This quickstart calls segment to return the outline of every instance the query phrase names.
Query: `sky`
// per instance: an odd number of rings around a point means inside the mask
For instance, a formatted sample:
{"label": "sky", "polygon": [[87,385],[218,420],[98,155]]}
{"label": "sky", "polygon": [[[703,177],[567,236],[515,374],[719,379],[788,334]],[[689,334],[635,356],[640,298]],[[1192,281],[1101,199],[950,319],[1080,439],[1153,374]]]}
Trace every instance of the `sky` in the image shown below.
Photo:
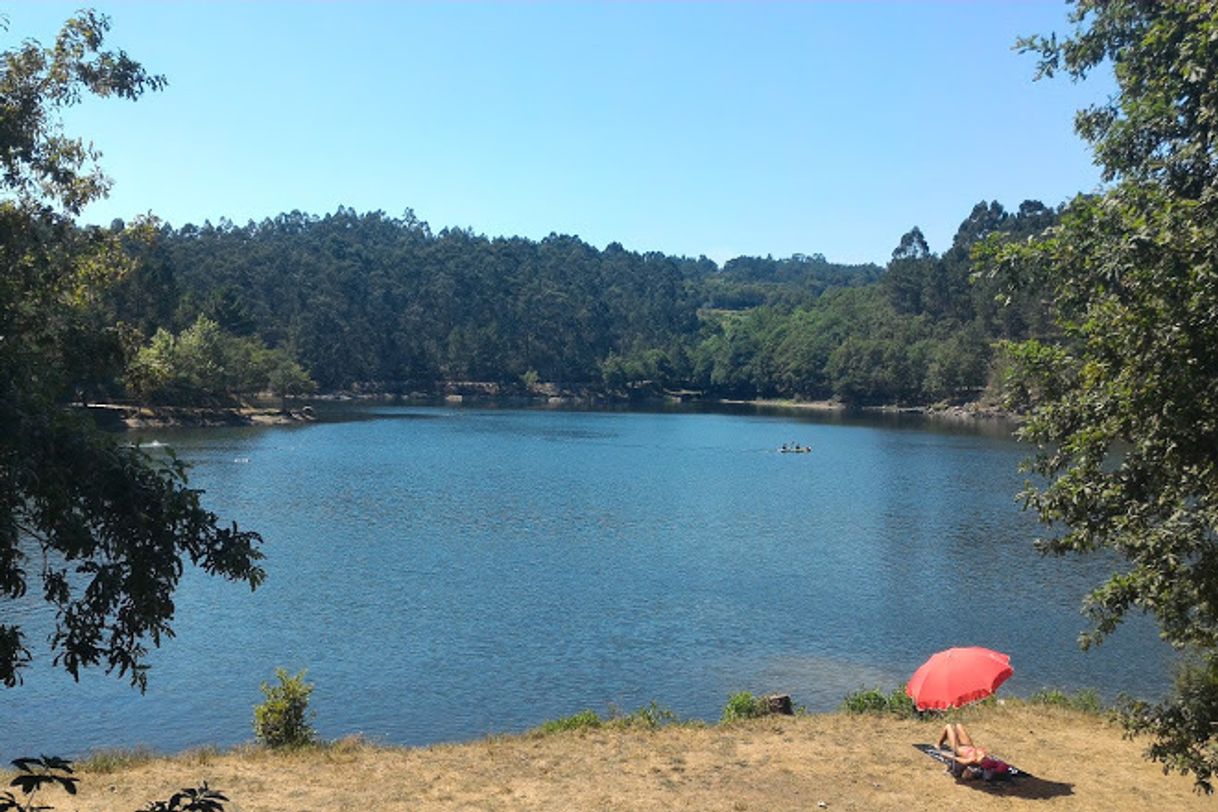
{"label": "sky", "polygon": [[[1033,80],[1035,57],[1011,50],[1017,35],[1069,31],[1065,2],[579,2],[98,2],[94,7],[111,17],[110,43],[168,78],[167,88],[137,101],[89,100],[65,114],[66,131],[93,141],[114,184],[110,197],[87,208],[82,219],[100,224],[149,212],[176,226],[226,217],[239,224],[294,210],[323,215],[341,206],[399,216],[409,208],[435,230],[457,226],[490,236],[576,234],[599,248],[615,240],[629,249],[725,260],[738,255],[822,254],[835,262],[886,262],[901,236],[916,224],[940,253],[976,202],[996,199],[1011,210],[1027,198],[1054,205],[1101,183],[1088,149],[1073,132],[1073,111],[1112,93],[1112,78]],[[3,3],[9,22],[4,48],[31,37],[46,44],[81,1]]]}

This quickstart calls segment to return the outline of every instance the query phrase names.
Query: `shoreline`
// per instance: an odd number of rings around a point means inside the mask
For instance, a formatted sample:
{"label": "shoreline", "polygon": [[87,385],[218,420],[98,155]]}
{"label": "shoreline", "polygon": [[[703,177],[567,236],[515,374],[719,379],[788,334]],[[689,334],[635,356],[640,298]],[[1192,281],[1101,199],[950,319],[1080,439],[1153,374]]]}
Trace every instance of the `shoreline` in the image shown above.
{"label": "shoreline", "polygon": [[445,406],[594,407],[723,407],[733,409],[750,408],[839,415],[854,414],[907,415],[954,423],[1021,422],[1022,416],[974,401],[962,404],[852,406],[835,400],[701,398],[696,393],[674,392],[644,397],[614,396],[602,392],[549,390],[525,393],[503,391],[496,386],[480,384],[466,387],[451,385],[444,394],[430,395],[418,392],[403,394],[386,391],[343,391],[324,393],[309,398],[295,399],[285,406],[240,405],[227,407],[162,406],[143,404],[100,403],[79,407],[95,418],[102,427],[111,429],[194,428],[229,426],[282,426],[313,422],[318,419],[312,404],[351,403],[383,403],[424,406]]}
{"label": "shoreline", "polygon": [[102,753],[77,763],[78,794],[70,797],[57,789],[39,795],[39,802],[80,812],[136,808],[186,787],[206,783],[232,800],[225,808],[247,812],[335,808],[339,798],[343,808],[423,812],[443,810],[694,809],[730,812],[777,809],[906,810],[978,809],[983,812],[1042,806],[1085,812],[1123,812],[1146,809],[1206,810],[1213,800],[1194,793],[1192,777],[1167,773],[1141,756],[1147,740],[1130,741],[1102,716],[1058,707],[1011,702],[955,712],[981,743],[1030,775],[1009,781],[960,781],[913,746],[935,741],[944,720],[898,718],[890,714],[831,713],[767,717],[712,725],[610,725],[486,738],[459,743],[407,748],[371,743],[357,735],[300,750],[273,751],[251,744],[223,751],[206,747],[168,756],[133,751]]}
{"label": "shoreline", "polygon": [[312,407],[306,404],[296,408],[279,408],[243,405],[231,407],[194,407],[99,403],[79,407],[92,416],[101,427],[110,429],[183,428],[231,426],[264,426],[287,425],[311,422],[316,419]]}
{"label": "shoreline", "polygon": [[754,400],[732,399],[719,399],[704,401],[708,402],[732,406],[752,406],[762,408],[773,408],[820,412],[842,412],[849,411],[850,407],[838,401],[830,400],[821,400],[805,401],[790,399],[773,399],[759,398]]}
{"label": "shoreline", "polygon": [[977,421],[1004,421],[1017,423],[1024,419],[1021,415],[975,401],[955,405],[941,404],[915,405],[908,406],[885,405],[851,406],[835,400],[821,400],[805,401],[790,399],[769,399],[761,398],[752,400],[724,399],[704,401],[737,407],[744,406],[827,413],[847,413],[913,415],[931,419],[960,422]]}

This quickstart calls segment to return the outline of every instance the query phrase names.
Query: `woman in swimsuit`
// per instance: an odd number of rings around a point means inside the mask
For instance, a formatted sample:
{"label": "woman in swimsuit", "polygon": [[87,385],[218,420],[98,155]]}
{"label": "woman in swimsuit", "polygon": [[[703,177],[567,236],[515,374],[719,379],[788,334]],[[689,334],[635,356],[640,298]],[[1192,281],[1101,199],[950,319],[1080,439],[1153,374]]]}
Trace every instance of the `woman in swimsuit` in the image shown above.
{"label": "woman in swimsuit", "polygon": [[953,764],[949,765],[955,774],[967,777],[971,774],[963,768],[971,766],[979,767],[982,761],[989,758],[989,753],[983,748],[975,745],[962,723],[947,723],[937,743],[938,748],[942,749],[945,742],[949,744],[953,755]]}

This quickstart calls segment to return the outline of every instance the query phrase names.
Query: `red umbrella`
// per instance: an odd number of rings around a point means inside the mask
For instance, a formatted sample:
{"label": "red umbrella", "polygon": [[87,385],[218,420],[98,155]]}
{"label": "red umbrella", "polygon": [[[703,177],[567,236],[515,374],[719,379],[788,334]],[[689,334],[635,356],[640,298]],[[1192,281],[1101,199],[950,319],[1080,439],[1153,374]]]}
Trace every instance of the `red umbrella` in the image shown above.
{"label": "red umbrella", "polygon": [[1014,673],[1007,654],[980,647],[949,648],[931,656],[912,676],[906,687],[906,693],[912,698],[917,709],[922,710],[958,707],[989,696]]}

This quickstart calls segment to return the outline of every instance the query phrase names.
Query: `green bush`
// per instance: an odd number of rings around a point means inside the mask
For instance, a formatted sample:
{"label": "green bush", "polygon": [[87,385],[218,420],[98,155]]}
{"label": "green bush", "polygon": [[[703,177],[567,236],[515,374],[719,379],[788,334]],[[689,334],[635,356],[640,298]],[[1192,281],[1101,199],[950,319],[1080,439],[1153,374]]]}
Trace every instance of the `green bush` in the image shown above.
{"label": "green bush", "polygon": [[201,786],[183,788],[172,795],[170,799],[163,801],[153,801],[137,812],[224,812],[224,803],[230,800],[223,793],[209,788],[205,781]]}
{"label": "green bush", "polygon": [[899,686],[891,691],[888,698],[887,710],[897,716],[911,718],[919,715],[912,698],[906,693],[904,687]]}
{"label": "green bush", "polygon": [[535,732],[544,735],[580,729],[599,728],[603,722],[595,711],[587,709],[570,716],[547,721],[535,728]]}
{"label": "green bush", "polygon": [[677,714],[673,711],[660,705],[653,699],[648,705],[627,714],[619,714],[615,712],[609,723],[619,727],[640,727],[650,729],[656,729],[666,725],[679,722]]}
{"label": "green bush", "polygon": [[308,711],[308,701],[314,686],[304,681],[305,670],[291,677],[284,668],[276,668],[277,685],[261,684],[260,689],[267,700],[254,707],[254,733],[259,742],[271,748],[291,748],[305,746],[315,743],[316,737],[310,722],[315,713]]}
{"label": "green bush", "polygon": [[1028,701],[1033,704],[1061,707],[1069,707],[1071,703],[1069,695],[1062,691],[1057,689],[1044,688],[1035,692],[1029,696]]}
{"label": "green bush", "polygon": [[1055,689],[1046,688],[1033,693],[1028,699],[1029,703],[1051,706],[1068,708],[1082,712],[1100,714],[1104,709],[1098,693],[1095,689],[1083,689],[1071,694]]}
{"label": "green bush", "polygon": [[853,714],[876,713],[888,713],[905,718],[918,715],[912,699],[907,695],[902,687],[898,687],[886,694],[881,689],[864,689],[847,694],[841,706],[841,710]]}
{"label": "green bush", "polygon": [[879,713],[887,710],[887,695],[877,689],[866,689],[849,693],[845,698],[841,707],[846,712],[855,714],[872,713]]}
{"label": "green bush", "polygon": [[628,713],[621,712],[616,706],[610,704],[608,717],[603,719],[594,711],[589,709],[569,716],[547,721],[530,731],[538,736],[580,729],[591,729],[600,727],[657,729],[668,724],[680,723],[676,713],[653,700],[648,705]]}
{"label": "green bush", "polygon": [[148,344],[135,351],[127,366],[124,378],[127,390],[133,397],[146,402],[180,405],[223,405],[235,402],[239,396],[268,390],[283,398],[308,394],[315,390],[316,385],[295,359],[282,348],[269,348],[256,337],[234,335],[227,332],[216,322],[202,315],[192,325],[175,336],[163,327],[157,330]]}
{"label": "green bush", "polygon": [[724,708],[721,718],[721,722],[730,722],[743,719],[755,718],[769,714],[769,706],[763,698],[755,697],[751,692],[743,691],[731,696]]}

